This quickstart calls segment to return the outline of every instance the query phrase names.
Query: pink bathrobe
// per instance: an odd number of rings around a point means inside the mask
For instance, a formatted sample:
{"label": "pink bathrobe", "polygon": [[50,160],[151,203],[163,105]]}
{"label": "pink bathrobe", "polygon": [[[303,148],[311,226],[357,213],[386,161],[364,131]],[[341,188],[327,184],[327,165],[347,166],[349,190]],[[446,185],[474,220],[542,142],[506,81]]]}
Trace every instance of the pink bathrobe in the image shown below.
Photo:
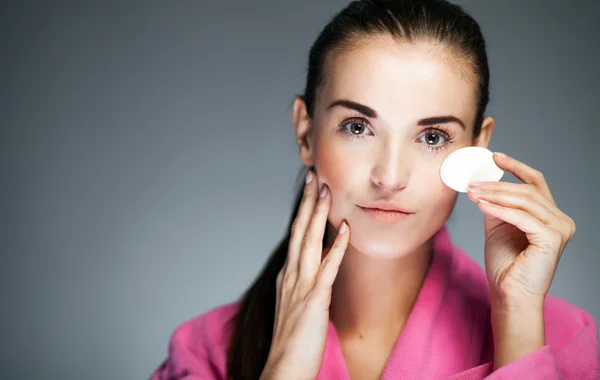
{"label": "pink bathrobe", "polygon": [[[589,313],[555,296],[547,295],[545,306],[546,346],[492,372],[493,366],[493,341],[490,323],[490,303],[485,273],[478,264],[452,243],[445,226],[434,236],[434,258],[413,309],[393,349],[382,376],[383,380],[402,379],[441,379],[464,380],[537,379],[600,380],[600,355],[597,325]],[[230,331],[225,322],[236,312],[237,303],[231,303],[214,309],[181,324],[172,334],[166,359],[151,376],[151,380],[194,379],[211,380],[226,379],[226,353]],[[323,364],[317,380],[350,380],[334,325],[330,321]]]}

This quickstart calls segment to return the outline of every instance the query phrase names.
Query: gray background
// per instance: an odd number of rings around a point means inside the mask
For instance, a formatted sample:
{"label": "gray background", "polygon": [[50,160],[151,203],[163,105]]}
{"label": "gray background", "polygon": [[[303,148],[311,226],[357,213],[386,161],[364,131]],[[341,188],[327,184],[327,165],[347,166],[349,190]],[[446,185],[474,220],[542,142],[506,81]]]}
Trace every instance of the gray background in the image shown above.
{"label": "gray background", "polygon": [[[283,233],[290,212],[294,184],[300,164],[294,142],[290,105],[294,95],[302,91],[309,47],[329,18],[345,5],[346,1],[274,1],[120,3],[3,2],[0,14],[1,61],[0,136],[1,199],[2,378],[13,379],[145,379],[166,356],[169,335],[179,323],[220,304],[234,300],[248,286]],[[600,203],[597,199],[600,129],[598,122],[600,74],[597,69],[600,51],[597,1],[460,1],[481,24],[489,45],[492,99],[488,113],[498,118],[491,148],[511,154],[545,173],[560,207],[575,219],[579,227],[562,260],[551,291],[600,318],[598,226]],[[449,227],[455,242],[482,264],[482,215],[462,194]]]}

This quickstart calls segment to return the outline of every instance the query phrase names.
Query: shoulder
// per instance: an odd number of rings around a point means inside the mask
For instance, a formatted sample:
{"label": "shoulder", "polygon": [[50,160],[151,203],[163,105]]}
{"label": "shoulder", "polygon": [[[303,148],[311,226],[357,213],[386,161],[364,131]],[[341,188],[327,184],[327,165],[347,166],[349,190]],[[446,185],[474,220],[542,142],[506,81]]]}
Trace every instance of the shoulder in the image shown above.
{"label": "shoulder", "polygon": [[163,380],[177,378],[192,375],[205,379],[225,379],[227,360],[227,350],[232,330],[229,322],[236,313],[239,303],[230,303],[216,307],[185,321],[176,327],[170,337],[168,348],[168,356],[159,366],[149,378],[153,380]]}
{"label": "shoulder", "polygon": [[[238,309],[239,303],[228,303],[213,308],[205,312],[183,322],[175,328],[171,336],[171,343],[175,343],[186,346],[192,350],[204,348],[212,350],[222,348],[226,348],[231,331],[229,322]],[[195,347],[201,345],[205,347]]]}
{"label": "shoulder", "polygon": [[566,345],[577,338],[591,339],[590,344],[597,345],[598,331],[596,322],[593,316],[587,311],[553,294],[548,294],[545,301],[544,312],[547,342],[555,349]]}

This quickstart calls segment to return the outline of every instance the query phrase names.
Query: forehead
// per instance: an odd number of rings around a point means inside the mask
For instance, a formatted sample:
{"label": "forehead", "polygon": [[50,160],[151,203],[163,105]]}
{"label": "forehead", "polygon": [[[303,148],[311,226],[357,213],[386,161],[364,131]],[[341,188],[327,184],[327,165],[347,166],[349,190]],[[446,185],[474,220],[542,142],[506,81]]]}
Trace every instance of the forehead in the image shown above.
{"label": "forehead", "polygon": [[468,126],[472,126],[475,115],[475,85],[466,60],[448,49],[425,42],[418,42],[414,44],[402,43],[383,38],[373,38],[366,40],[362,40],[343,53],[331,58],[319,96],[321,107],[326,107],[332,100],[345,99],[355,101],[375,109],[384,121],[392,123],[410,123],[417,119],[434,115],[454,115],[462,119]]}

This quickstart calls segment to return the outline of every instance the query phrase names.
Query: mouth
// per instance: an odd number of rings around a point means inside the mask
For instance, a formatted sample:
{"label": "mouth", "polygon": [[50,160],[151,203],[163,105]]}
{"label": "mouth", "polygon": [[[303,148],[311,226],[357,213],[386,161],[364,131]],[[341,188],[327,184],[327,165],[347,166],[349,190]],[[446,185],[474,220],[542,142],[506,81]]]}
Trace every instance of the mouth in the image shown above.
{"label": "mouth", "polygon": [[366,203],[360,204],[357,206],[363,209],[373,210],[377,210],[387,212],[397,212],[407,214],[413,214],[414,211],[399,205],[389,202],[375,202],[371,203]]}
{"label": "mouth", "polygon": [[357,205],[362,211],[366,212],[369,216],[375,220],[388,223],[396,223],[415,213],[413,211],[397,205],[389,203],[376,203],[374,204],[367,204]]}

